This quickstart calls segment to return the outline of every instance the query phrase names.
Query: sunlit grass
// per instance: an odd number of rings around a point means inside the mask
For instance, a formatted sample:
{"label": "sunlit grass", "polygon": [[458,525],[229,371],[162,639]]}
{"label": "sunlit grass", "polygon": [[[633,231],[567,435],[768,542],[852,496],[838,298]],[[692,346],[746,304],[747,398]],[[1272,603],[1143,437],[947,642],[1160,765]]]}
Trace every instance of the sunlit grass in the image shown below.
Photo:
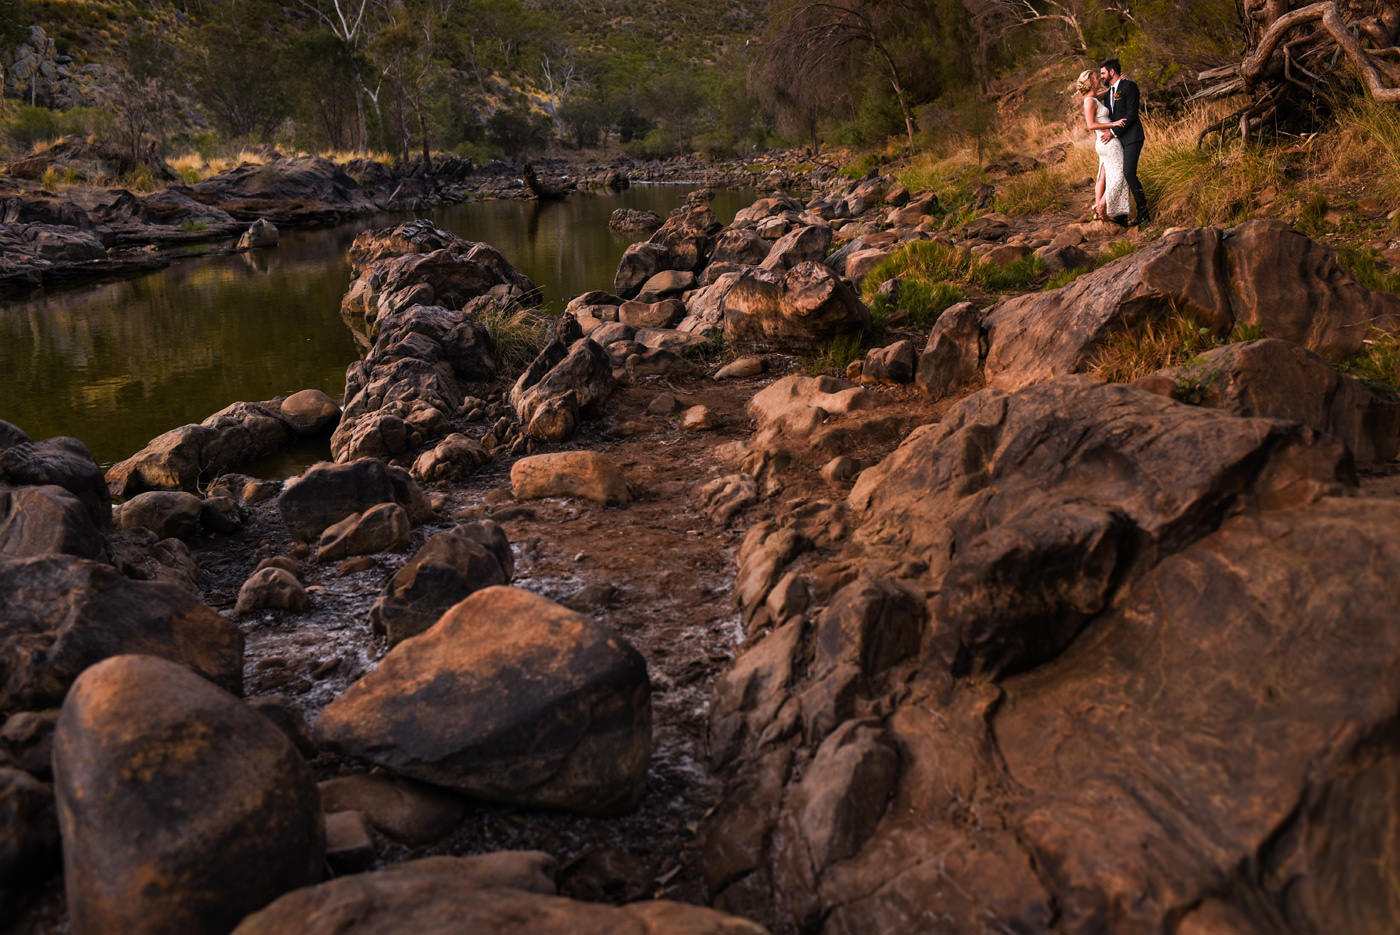
{"label": "sunlit grass", "polygon": [[1340,364],[1340,369],[1373,387],[1393,395],[1400,394],[1400,335],[1372,328],[1364,340],[1362,350]]}

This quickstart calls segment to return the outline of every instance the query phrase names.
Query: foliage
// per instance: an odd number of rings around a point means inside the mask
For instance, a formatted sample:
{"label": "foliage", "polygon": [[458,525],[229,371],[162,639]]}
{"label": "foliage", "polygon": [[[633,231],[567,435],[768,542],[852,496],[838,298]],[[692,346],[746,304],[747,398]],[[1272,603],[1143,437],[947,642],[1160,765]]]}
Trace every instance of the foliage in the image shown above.
{"label": "foliage", "polygon": [[1032,170],[1012,177],[998,194],[995,205],[997,210],[1007,214],[1020,215],[1034,215],[1064,207],[1068,180],[1064,171],[1055,166],[1039,166]]}
{"label": "foliage", "polygon": [[843,374],[848,365],[861,357],[864,348],[862,337],[857,334],[839,336],[803,358],[803,369],[810,375]]}
{"label": "foliage", "polygon": [[1136,327],[1112,333],[1103,343],[1094,356],[1089,372],[1108,382],[1129,382],[1167,367],[1178,365],[1215,345],[1211,332],[1186,313],[1173,309],[1164,318],[1146,320]]}
{"label": "foliage", "polygon": [[1383,264],[1374,248],[1364,249],[1352,247],[1341,247],[1338,251],[1338,260],[1349,271],[1359,284],[1372,291],[1386,292],[1400,297],[1400,270],[1390,271]]}
{"label": "foliage", "polygon": [[487,329],[501,378],[511,382],[527,368],[547,343],[547,320],[535,310],[522,308],[509,301],[499,301],[479,314],[479,320]]}
{"label": "foliage", "polygon": [[[884,321],[896,312],[903,312],[916,327],[931,327],[943,310],[967,297],[966,290],[972,288],[995,292],[1026,287],[1045,275],[1044,262],[1033,254],[1010,264],[1003,265],[972,257],[970,253],[937,241],[916,241],[904,245],[881,261],[864,278],[861,295],[880,321]],[[894,300],[879,294],[880,287],[888,280],[898,280],[899,286]]]}
{"label": "foliage", "polygon": [[1363,342],[1363,349],[1357,354],[1341,363],[1339,369],[1376,388],[1393,396],[1400,395],[1400,334],[1372,328]]}

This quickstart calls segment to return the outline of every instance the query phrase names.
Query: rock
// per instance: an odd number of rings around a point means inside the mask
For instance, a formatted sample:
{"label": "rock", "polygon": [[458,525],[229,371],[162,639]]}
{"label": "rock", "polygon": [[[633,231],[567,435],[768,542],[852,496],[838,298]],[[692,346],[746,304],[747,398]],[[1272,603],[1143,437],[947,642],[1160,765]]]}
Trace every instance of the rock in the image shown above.
{"label": "rock", "polygon": [[273,609],[294,612],[300,612],[309,609],[311,605],[309,594],[294,575],[282,568],[266,567],[256,572],[246,580],[240,589],[234,612],[240,616],[261,610]]}
{"label": "rock", "polygon": [[[723,301],[726,294],[740,278],[740,270],[723,273],[714,278],[706,285],[689,293],[685,297],[687,313],[685,318],[677,325],[678,329],[688,333],[701,335],[707,332],[721,330],[723,326]],[[709,269],[716,269],[713,264]]]}
{"label": "rock", "polygon": [[259,218],[243,233],[237,244],[237,249],[243,250],[278,246],[280,237],[276,226],[264,218]]}
{"label": "rock", "polygon": [[734,343],[769,343],[791,348],[811,348],[839,336],[866,331],[870,324],[869,312],[852,291],[827,266],[805,261],[782,274],[760,269],[742,273],[726,293],[722,302],[725,340]]}
{"label": "rock", "polygon": [[663,219],[657,212],[626,208],[617,208],[610,214],[608,225],[609,229],[621,232],[648,231],[654,231],[662,225]]}
{"label": "rock", "polygon": [[139,452],[109,469],[105,476],[112,496],[129,497],[148,490],[182,490],[193,493],[208,480],[241,464],[274,453],[290,439],[292,433],[275,403],[237,402],[212,415],[199,424],[182,426],[158,436]]}
{"label": "rock", "polygon": [[1274,338],[1227,345],[1198,355],[1189,366],[1171,367],[1137,383],[1148,390],[1239,415],[1293,420],[1342,440],[1359,466],[1393,461],[1400,446],[1400,403],[1377,394],[1358,381],[1339,372],[1321,358],[1297,345]]}
{"label": "rock", "polygon": [[641,288],[639,295],[644,302],[654,302],[662,298],[684,292],[694,287],[696,280],[695,273],[687,270],[663,270],[646,281]]}
{"label": "rock", "polygon": [[479,441],[458,433],[454,433],[445,437],[431,449],[421,454],[414,462],[411,474],[423,483],[461,481],[473,475],[490,460],[491,455]]}
{"label": "rock", "polygon": [[[650,750],[651,715],[646,665],[638,653],[605,628],[532,593],[494,586],[477,592],[444,615],[430,630],[391,649],[375,670],[350,687],[324,710],[315,728],[321,743],[342,754],[370,760],[396,773],[488,800],[596,814],[613,814],[633,808],[643,793]],[[526,681],[506,673],[533,673]]]}
{"label": "rock", "polygon": [[913,342],[905,339],[882,348],[872,349],[865,354],[859,380],[863,383],[898,385],[910,383],[914,380],[916,358]]}
{"label": "rock", "polygon": [[511,468],[511,483],[516,499],[530,499],[553,496],[582,497],[603,505],[625,506],[631,499],[625,478],[620,469],[605,455],[592,451],[566,451],[532,456],[518,460]]}
{"label": "rock", "polygon": [[875,408],[877,401],[868,390],[857,387],[847,387],[839,380],[830,376],[812,377],[795,374],[780,379],[753,396],[745,408],[759,423],[772,423],[812,409],[819,409],[826,414],[843,414]]}
{"label": "rock", "polygon": [[305,437],[313,437],[331,432],[337,424],[341,414],[339,406],[325,393],[316,389],[305,389],[292,394],[281,401],[280,412],[282,417],[296,434]]}
{"label": "rock", "polygon": [[149,656],[118,656],[91,667],[78,679],[63,706],[54,742],[55,791],[63,842],[67,904],[74,931],[125,931],[182,932],[227,931],[245,915],[286,891],[316,881],[320,876],[325,844],[316,789],[309,772],[289,740],[275,726],[229,694],[175,663]]}
{"label": "rock", "polygon": [[1047,271],[1052,274],[1068,270],[1093,269],[1094,259],[1082,248],[1076,244],[1067,244],[1057,245],[1053,243],[1037,248],[1033,253],[1043,261]]}
{"label": "rock", "polygon": [[655,874],[631,853],[615,848],[592,848],[577,857],[561,868],[558,874],[560,892],[571,898],[593,903],[609,903],[621,905],[643,899],[655,889]]}
{"label": "rock", "polygon": [[86,505],[70,492],[55,484],[14,488],[0,486],[0,556],[23,558],[58,553],[99,560],[107,558],[107,545],[101,528],[94,521]]}
{"label": "rock", "polygon": [[379,832],[396,841],[413,846],[432,844],[449,834],[461,821],[465,813],[464,801],[441,790],[409,780],[374,774],[357,774],[323,781],[318,786],[323,809],[330,813],[347,810],[359,813]]}
{"label": "rock", "polygon": [[1175,308],[1222,338],[1236,323],[1259,325],[1268,336],[1289,340],[1336,360],[1356,353],[1371,322],[1400,321],[1400,298],[1366,291],[1342,271],[1331,251],[1275,221],[1254,221],[1225,232],[1210,228],[1174,232],[1057,290],[1008,299],[988,312],[980,324],[989,344],[984,363],[988,385],[1010,390],[1058,375],[1086,370],[1106,336],[1163,317]]}
{"label": "rock", "polygon": [[821,263],[825,260],[833,238],[831,227],[824,225],[813,225],[798,228],[784,235],[775,243],[760,264],[761,268],[776,272],[786,272],[799,264],[808,262]]}
{"label": "rock", "polygon": [[159,538],[189,539],[197,532],[203,508],[203,501],[196,495],[182,491],[151,491],[138,495],[120,506],[116,514],[116,525],[118,529],[141,527],[152,530]]}
{"label": "rock", "polygon": [[619,308],[619,321],[634,328],[667,328],[681,321],[686,316],[686,306],[677,298],[667,298],[650,304],[638,301],[624,302]]}
{"label": "rock", "polygon": [[0,763],[5,761],[43,781],[48,781],[52,774],[52,737],[59,713],[56,708],[43,711],[28,711],[17,713],[5,720],[0,730]]}
{"label": "rock", "polygon": [[613,343],[620,341],[633,341],[636,333],[636,328],[631,325],[620,322],[604,323],[590,333],[590,339],[605,349]]}
{"label": "rock", "polygon": [[60,842],[53,792],[49,786],[24,771],[0,767],[0,904],[11,910],[18,909],[26,898],[47,878],[59,862]]}
{"label": "rock", "polygon": [[918,225],[925,217],[941,213],[941,207],[935,194],[927,191],[911,201],[907,202],[902,206],[893,208],[886,217],[887,225],[893,227],[910,227]]}
{"label": "rock", "polygon": [[648,404],[647,413],[652,415],[667,416],[673,415],[680,410],[681,404],[672,393],[661,393]]}
{"label": "rock", "polygon": [[175,586],[194,596],[199,596],[198,567],[188,547],[178,539],[158,539],[155,533],[143,527],[137,528],[115,532],[108,537],[112,565],[125,577],[139,581],[161,582]]}
{"label": "rock", "polygon": [[709,408],[702,405],[688,407],[682,414],[681,428],[690,431],[703,431],[716,429],[723,425],[722,419]]}
{"label": "rock", "polygon": [[696,491],[696,497],[707,516],[718,526],[728,526],[735,516],[759,500],[757,481],[751,475],[740,473],[718,478],[705,484]]}
{"label": "rock", "polygon": [[981,328],[982,312],[970,302],[961,302],[947,309],[940,315],[931,332],[924,350],[919,357],[915,381],[921,390],[934,400],[942,399],[961,387],[976,379],[980,373],[984,354]]}
{"label": "rock", "polygon": [[756,266],[762,263],[772,252],[773,245],[752,230],[732,227],[723,232],[718,239],[711,258],[711,264],[722,263],[743,266]]}
{"label": "rock", "polygon": [[844,267],[841,271],[845,277],[855,288],[861,288],[866,276],[877,267],[894,252],[892,248],[876,247],[853,252],[846,260]]}
{"label": "rock", "polygon": [[371,609],[370,618],[373,629],[386,635],[391,646],[427,630],[451,607],[482,588],[508,584],[514,567],[511,548],[503,530],[490,519],[477,523],[463,524],[435,535],[403,566],[394,574]]}
{"label": "rock", "polygon": [[684,268],[680,258],[673,257],[665,247],[658,244],[648,242],[634,244],[628,247],[620,258],[612,289],[617,295],[629,298],[638,294],[644,283],[663,270]]}
{"label": "rock", "polygon": [[58,706],[73,680],[85,669],[109,656],[127,653],[145,653],[164,657],[189,667],[231,691],[241,691],[243,640],[236,626],[188,593],[168,584],[130,581],[108,565],[64,556],[49,556],[19,560],[0,560],[0,592],[7,596],[0,608],[0,714]]}
{"label": "rock", "polygon": [[353,514],[325,529],[320,536],[316,560],[323,563],[355,555],[366,555],[399,550],[407,546],[411,532],[411,524],[407,511],[397,503],[382,503],[361,513]]}
{"label": "rock", "polygon": [[509,398],[529,436],[547,441],[561,441],[569,436],[580,419],[610,393],[615,384],[610,360],[592,339],[577,338],[554,364],[548,364],[549,346],[542,352],[540,362],[546,365],[537,369],[534,365],[520,377],[512,388]]}
{"label": "rock", "polygon": [[[862,518],[857,540],[927,557],[930,577],[944,581],[934,608],[944,630],[958,637],[954,667],[1014,670],[1035,666],[1058,653],[1109,600],[1130,566],[1149,562],[1209,530],[1227,506],[1238,501],[1301,502],[1338,488],[1346,470],[1340,446],[1294,423],[1236,417],[1171,402],[1133,388],[1074,377],[1042,383],[1011,396],[987,389],[958,404],[940,423],[918,429],[883,463],[862,473],[848,500]],[[1003,453],[989,463],[981,451]]]}
{"label": "rock", "polygon": [[0,481],[17,487],[55,485],[69,492],[82,503],[95,527],[103,531],[111,526],[111,503],[102,471],[85,445],[76,438],[58,437],[34,443],[12,426],[5,424],[17,434],[9,445],[0,440]]}
{"label": "rock", "polygon": [[752,355],[739,357],[719,369],[714,375],[714,379],[718,380],[731,379],[740,379],[756,376],[764,372],[767,367],[767,361],[765,357]]}
{"label": "rock", "polygon": [[613,935],[620,932],[641,935],[762,935],[763,929],[747,921],[707,908],[666,901],[632,903],[618,907],[573,901],[555,895],[553,859],[541,854],[503,852],[466,858],[434,857],[411,861],[383,870],[351,876],[287,895],[241,923],[235,935],[403,935],[432,932],[490,932],[496,935]]}
{"label": "rock", "polygon": [[421,523],[432,514],[426,498],[416,482],[402,469],[387,465],[381,461],[367,458],[346,464],[321,462],[310,467],[299,477],[287,483],[277,501],[278,512],[293,535],[306,540],[316,537],[328,526],[352,514],[361,512],[380,503],[393,502],[404,507],[412,524]]}
{"label": "rock", "polygon": [[311,758],[318,752],[311,738],[309,725],[299,709],[291,699],[283,695],[264,695],[246,700],[248,705],[278,728],[294,745],[304,758]]}
{"label": "rock", "polygon": [[324,816],[325,830],[325,858],[328,865],[340,875],[366,869],[374,859],[376,850],[364,817],[358,811],[327,811]]}

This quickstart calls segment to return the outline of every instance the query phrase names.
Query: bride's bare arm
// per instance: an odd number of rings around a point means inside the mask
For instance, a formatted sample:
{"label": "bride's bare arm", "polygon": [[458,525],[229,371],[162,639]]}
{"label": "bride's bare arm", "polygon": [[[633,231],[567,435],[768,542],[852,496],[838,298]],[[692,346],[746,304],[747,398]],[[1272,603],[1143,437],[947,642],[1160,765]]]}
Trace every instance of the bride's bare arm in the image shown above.
{"label": "bride's bare arm", "polygon": [[1096,123],[1097,100],[1091,95],[1086,95],[1083,100],[1083,112],[1086,128],[1095,131],[1107,130],[1124,125],[1124,121],[1120,120],[1107,123]]}

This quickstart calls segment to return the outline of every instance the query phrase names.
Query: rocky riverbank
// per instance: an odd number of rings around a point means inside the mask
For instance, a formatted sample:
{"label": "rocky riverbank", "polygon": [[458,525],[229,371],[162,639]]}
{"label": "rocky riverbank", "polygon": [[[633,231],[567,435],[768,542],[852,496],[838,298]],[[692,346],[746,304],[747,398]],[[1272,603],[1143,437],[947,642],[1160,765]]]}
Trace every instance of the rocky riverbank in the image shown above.
{"label": "rocky riverbank", "polygon": [[[956,304],[927,333],[891,331],[840,379],[798,373],[797,356],[878,327],[855,288],[900,243],[935,242],[968,255],[1087,265],[1123,235],[1098,224],[1025,229],[1007,217],[941,225],[928,198],[874,178],[760,200],[723,227],[699,194],[625,254],[610,288],[577,296],[523,374],[507,374],[487,323],[529,301],[534,286],[495,251],[417,221],[360,235],[342,311],[369,349],[350,369],[343,404],[309,393],[236,406],[166,434],[104,475],[75,439],[32,440],[0,423],[3,729],[7,901],[31,930],[101,931],[141,923],[170,930],[418,932],[451,918],[487,931],[798,932],[1376,932],[1400,914],[1386,871],[1400,845],[1394,835],[1400,576],[1400,403],[1335,369],[1372,328],[1400,328],[1400,300],[1358,287],[1327,250],[1278,223],[1170,232],[1056,290]],[[1085,375],[1112,336],[1185,312],[1217,336],[1262,334],[1126,385]],[[283,483],[234,474],[245,458],[314,432],[330,433],[334,459]]]}

